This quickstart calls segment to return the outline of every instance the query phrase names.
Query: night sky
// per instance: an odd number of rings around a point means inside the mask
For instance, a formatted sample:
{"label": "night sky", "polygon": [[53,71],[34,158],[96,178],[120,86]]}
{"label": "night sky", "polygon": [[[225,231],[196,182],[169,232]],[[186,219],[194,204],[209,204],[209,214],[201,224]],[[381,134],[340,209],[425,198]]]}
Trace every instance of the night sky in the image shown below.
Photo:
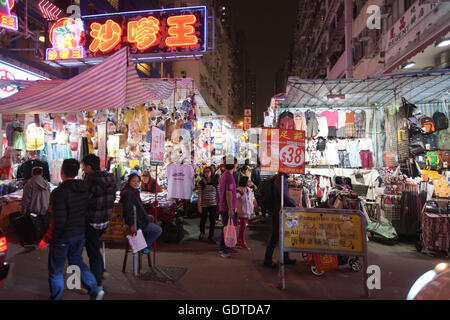
{"label": "night sky", "polygon": [[274,87],[275,75],[277,71],[287,59],[289,50],[289,46],[296,21],[297,0],[281,0],[275,1],[259,0],[232,0],[233,24],[235,30],[244,30],[247,41],[246,47],[250,58],[253,62],[253,67],[256,73],[257,107],[258,124],[262,124],[263,120],[262,113],[269,107],[271,97],[280,92],[274,92]]}

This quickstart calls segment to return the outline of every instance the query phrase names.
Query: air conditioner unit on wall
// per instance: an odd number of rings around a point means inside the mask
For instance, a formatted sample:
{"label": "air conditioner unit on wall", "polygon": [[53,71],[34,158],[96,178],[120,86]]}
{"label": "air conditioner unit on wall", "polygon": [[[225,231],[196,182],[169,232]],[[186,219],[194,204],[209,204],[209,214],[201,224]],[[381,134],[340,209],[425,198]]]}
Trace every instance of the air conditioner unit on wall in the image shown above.
{"label": "air conditioner unit on wall", "polygon": [[437,69],[446,69],[450,67],[450,50],[448,50],[446,51],[441,53],[437,56],[435,60],[435,64]]}

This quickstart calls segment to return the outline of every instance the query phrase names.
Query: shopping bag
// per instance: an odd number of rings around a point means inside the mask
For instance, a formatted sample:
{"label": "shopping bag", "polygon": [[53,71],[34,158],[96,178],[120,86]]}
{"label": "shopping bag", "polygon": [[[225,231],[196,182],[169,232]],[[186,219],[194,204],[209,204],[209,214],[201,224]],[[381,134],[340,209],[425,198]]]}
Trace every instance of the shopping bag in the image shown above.
{"label": "shopping bag", "polygon": [[144,236],[141,229],[138,229],[137,232],[136,236],[128,235],[127,236],[128,241],[131,248],[134,254],[146,248],[147,248],[147,244],[145,240]]}
{"label": "shopping bag", "polygon": [[233,221],[231,217],[230,216],[228,222],[227,226],[224,227],[224,237],[225,245],[230,248],[231,248],[235,247],[237,242],[236,229],[233,223]]}

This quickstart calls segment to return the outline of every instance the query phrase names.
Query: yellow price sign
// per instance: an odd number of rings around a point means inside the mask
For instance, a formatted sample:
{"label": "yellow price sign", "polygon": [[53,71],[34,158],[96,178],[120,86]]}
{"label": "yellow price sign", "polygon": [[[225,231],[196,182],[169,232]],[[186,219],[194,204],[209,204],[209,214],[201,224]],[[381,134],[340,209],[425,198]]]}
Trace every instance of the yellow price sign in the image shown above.
{"label": "yellow price sign", "polygon": [[353,213],[345,214],[310,212],[297,212],[294,210],[284,211],[285,218],[284,223],[284,246],[298,249],[325,250],[351,251],[359,253],[363,253],[363,240],[361,215]]}

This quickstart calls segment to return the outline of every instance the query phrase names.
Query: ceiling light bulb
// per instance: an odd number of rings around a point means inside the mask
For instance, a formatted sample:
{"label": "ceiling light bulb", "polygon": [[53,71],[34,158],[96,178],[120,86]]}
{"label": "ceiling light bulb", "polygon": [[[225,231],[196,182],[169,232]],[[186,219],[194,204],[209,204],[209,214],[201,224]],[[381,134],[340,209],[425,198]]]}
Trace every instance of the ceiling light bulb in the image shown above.
{"label": "ceiling light bulb", "polygon": [[438,41],[436,45],[438,47],[445,47],[449,45],[450,45],[450,39],[443,39],[439,41]]}
{"label": "ceiling light bulb", "polygon": [[45,42],[45,36],[41,35],[40,37],[39,35],[39,41],[43,43]]}
{"label": "ceiling light bulb", "polygon": [[415,67],[415,62],[407,62],[409,63],[405,63],[402,67],[404,69],[408,69],[413,67],[414,65]]}

